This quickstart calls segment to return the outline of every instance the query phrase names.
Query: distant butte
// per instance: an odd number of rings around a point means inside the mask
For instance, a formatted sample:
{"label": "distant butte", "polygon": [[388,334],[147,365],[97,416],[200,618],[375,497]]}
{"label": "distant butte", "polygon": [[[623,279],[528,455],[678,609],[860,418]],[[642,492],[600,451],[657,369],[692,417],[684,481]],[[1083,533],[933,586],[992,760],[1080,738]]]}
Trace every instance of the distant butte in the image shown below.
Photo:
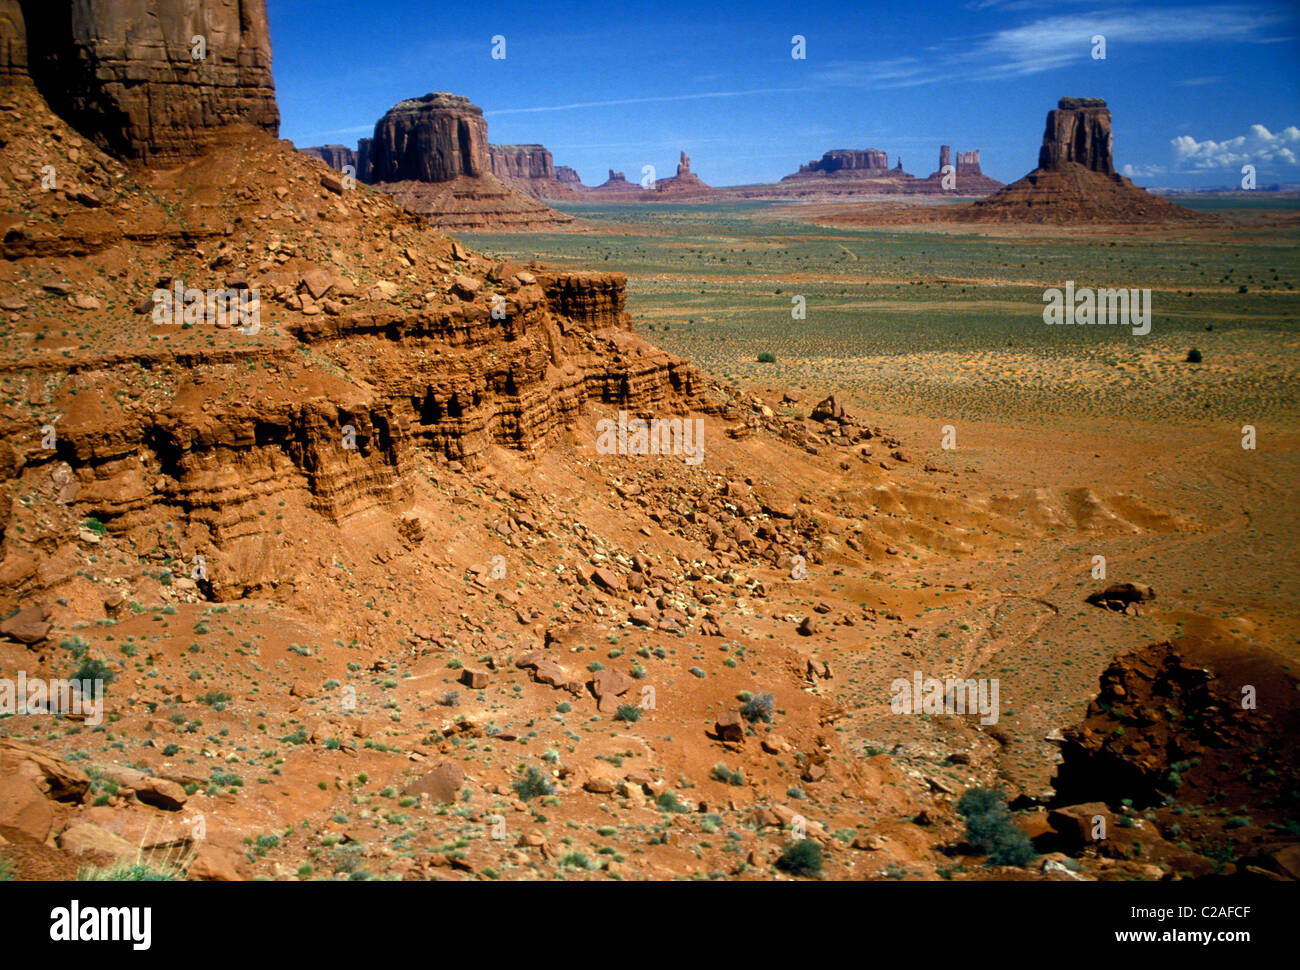
{"label": "distant butte", "polygon": [[[570,217],[549,208],[493,174],[493,158],[487,138],[487,125],[481,109],[462,96],[440,91],[397,103],[376,124],[367,162],[367,175],[372,184],[395,197],[406,209],[427,217],[439,227],[463,229],[488,228],[533,229],[551,227],[572,221]],[[499,157],[504,167],[531,168],[533,159],[507,154]],[[549,153],[545,153],[544,167],[550,167]]]}
{"label": "distant butte", "polygon": [[1065,97],[1048,114],[1037,169],[993,195],[952,214],[959,220],[1055,223],[1156,223],[1174,221],[1203,221],[1206,217],[1149,193],[1116,172],[1113,161],[1113,135],[1111,114],[1104,99]]}

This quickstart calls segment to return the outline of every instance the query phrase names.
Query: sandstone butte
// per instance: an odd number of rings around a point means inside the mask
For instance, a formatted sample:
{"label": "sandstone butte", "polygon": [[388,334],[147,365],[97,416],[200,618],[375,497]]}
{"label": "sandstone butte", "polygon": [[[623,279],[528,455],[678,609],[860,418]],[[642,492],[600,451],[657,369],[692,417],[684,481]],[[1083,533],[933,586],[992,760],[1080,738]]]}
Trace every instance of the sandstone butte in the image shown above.
{"label": "sandstone butte", "polygon": [[[659,827],[622,860],[602,855],[582,876],[668,879],[709,867],[736,878],[768,878],[798,818],[832,878],[886,877],[899,866],[938,879],[962,833],[950,784],[889,754],[852,755],[835,726],[847,713],[817,691],[838,676],[821,652],[835,632],[864,625],[901,643],[908,622],[864,602],[807,602],[784,628],[755,608],[797,558],[866,575],[890,553],[976,539],[982,526],[938,532],[913,512],[890,515],[888,532],[833,494],[849,467],[872,487],[934,508],[947,486],[907,460],[896,437],[850,414],[834,394],[797,416],[703,379],[694,366],[645,342],[631,328],[623,276],[498,263],[471,251],[364,183],[350,190],[327,165],[279,142],[263,1],[137,0],[132,19],[118,0],[81,0],[61,24],[44,3],[0,0],[0,314],[0,612],[0,664],[48,677],[65,675],[70,654],[116,661],[107,705],[129,754],[87,732],[57,736],[39,713],[0,720],[38,742],[0,738],[0,849],[23,878],[72,879],[82,865],[172,853],[189,879],[273,878],[345,877],[359,866],[399,879],[565,876],[565,833],[625,821],[623,835]],[[1088,855],[1078,829],[1121,779],[1153,792],[1179,756],[1204,764],[1184,775],[1185,797],[1242,799],[1241,763],[1277,766],[1259,785],[1262,822],[1294,787],[1295,678],[1262,653],[1247,658],[1188,639],[1116,658],[1084,720],[1062,736],[1062,800],[1033,823],[1078,865],[1016,871],[1024,879],[1147,878],[1212,872],[1211,861],[1140,827],[1141,857]],[[490,152],[473,113],[457,101],[432,120],[422,99],[375,132],[382,174],[489,178]],[[709,469],[599,458],[587,434],[597,415],[621,412],[707,419]],[[411,852],[393,852],[380,818],[355,814],[355,795],[383,787],[411,797],[410,824],[440,823],[437,805],[455,799],[480,821],[505,806],[511,839],[476,838],[469,853],[446,851],[449,833],[423,829]],[[154,292],[174,285],[257,293],[260,329],[153,323]],[[558,711],[608,723],[652,686],[672,701],[643,713],[653,732],[624,719],[608,752],[541,759],[575,740]],[[713,652],[757,624],[770,633],[747,638],[742,665],[694,659],[684,641]],[[987,737],[964,754],[963,770],[991,785],[999,772]],[[1262,685],[1263,724],[1243,713],[1223,687],[1245,681]],[[556,797],[543,820],[529,809],[522,758]],[[1261,845],[1253,864],[1295,877],[1293,848]],[[210,36],[209,63],[192,69],[180,59],[195,31]],[[736,833],[736,852],[704,847],[715,816]],[[1101,131],[1068,141],[1097,165]],[[810,484],[791,490],[768,479],[774,465]],[[239,753],[271,746],[278,759],[270,769]],[[779,697],[779,723],[762,722],[766,694]],[[441,691],[460,656],[460,699]],[[338,707],[339,683],[356,688],[356,708]],[[42,189],[37,173],[52,164],[58,187]],[[1068,519],[1070,498],[1037,517]],[[427,138],[437,157],[403,147]],[[734,699],[758,687],[755,709]],[[606,664],[584,663],[596,643]]]}
{"label": "sandstone butte", "polygon": [[487,139],[487,126],[481,109],[462,96],[440,92],[399,102],[377,122],[372,137],[360,139],[356,151],[339,145],[313,146],[301,150],[341,172],[349,165],[358,181],[371,184],[397,198],[407,210],[423,216],[439,227],[461,229],[530,229],[555,227],[572,219],[540,203],[538,199],[577,197],[575,193],[556,179],[551,155],[542,145],[490,146]]}
{"label": "sandstone butte", "polygon": [[1049,111],[1036,169],[996,193],[950,214],[961,221],[1002,221],[1062,223],[1157,223],[1206,221],[1206,217],[1147,192],[1114,171],[1112,117],[1103,98],[1061,98],[1056,109]]}

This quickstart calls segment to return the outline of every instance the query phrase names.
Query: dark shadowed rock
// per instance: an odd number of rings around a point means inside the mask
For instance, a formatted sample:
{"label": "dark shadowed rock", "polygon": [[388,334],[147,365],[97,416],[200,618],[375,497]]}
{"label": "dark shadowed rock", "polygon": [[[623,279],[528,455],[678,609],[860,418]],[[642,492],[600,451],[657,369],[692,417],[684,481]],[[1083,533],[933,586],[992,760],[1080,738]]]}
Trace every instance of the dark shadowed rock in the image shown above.
{"label": "dark shadowed rock", "polygon": [[744,738],[744,724],[741,714],[737,711],[729,711],[719,716],[715,724],[715,733],[720,740],[728,742],[741,742]]}
{"label": "dark shadowed rock", "polygon": [[1113,174],[1111,114],[1104,100],[1099,98],[1061,98],[1058,103],[1058,108],[1049,112],[1038,164],[1039,169],[1054,170],[1069,162],[1080,164],[1089,170],[1109,175]]}
{"label": "dark shadowed rock", "polygon": [[462,176],[478,177],[490,172],[486,122],[481,109],[464,97],[445,92],[437,92],[399,102],[384,115],[376,125],[371,147],[371,176],[374,182],[395,182],[409,180],[424,182],[443,182]]}
{"label": "dark shadowed rock", "polygon": [[[9,0],[0,7],[0,72],[14,78],[25,49],[28,73],[53,110],[98,146],[120,157],[161,163],[202,155],[216,145],[218,129],[237,122],[278,134],[279,118],[271,72],[271,47],[264,0],[82,0],[72,4],[33,0]],[[203,37],[203,50],[196,49],[193,37]],[[15,24],[20,9],[23,25]]]}

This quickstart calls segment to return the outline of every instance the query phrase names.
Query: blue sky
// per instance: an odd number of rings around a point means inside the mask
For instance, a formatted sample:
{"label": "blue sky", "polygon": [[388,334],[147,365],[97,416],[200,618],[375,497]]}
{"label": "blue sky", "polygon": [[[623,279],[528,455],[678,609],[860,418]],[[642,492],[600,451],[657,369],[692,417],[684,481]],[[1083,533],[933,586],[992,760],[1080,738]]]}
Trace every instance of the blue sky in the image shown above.
{"label": "blue sky", "polygon": [[[1104,97],[1114,114],[1116,165],[1142,185],[1186,186],[1236,184],[1246,161],[1255,165],[1259,182],[1300,182],[1300,10],[1295,3],[1095,3],[1070,0],[908,0],[902,3],[749,3],[721,13],[712,3],[447,3],[440,0],[268,0],[282,136],[301,146],[335,142],[353,146],[396,101],[441,89],[464,95],[485,110],[491,143],[542,143],[589,184],[600,184],[611,166],[638,180],[644,164],[670,176],[681,148],[691,154],[693,170],[712,185],[772,181],[832,148],[878,148],[919,176],[936,169],[939,143],[982,150],[984,172],[1008,182],[1034,168],[1046,113],[1062,95]],[[791,57],[795,34],[806,37],[806,58]],[[495,35],[505,36],[505,59],[491,58]],[[1092,56],[1097,34],[1105,36],[1105,59]]]}

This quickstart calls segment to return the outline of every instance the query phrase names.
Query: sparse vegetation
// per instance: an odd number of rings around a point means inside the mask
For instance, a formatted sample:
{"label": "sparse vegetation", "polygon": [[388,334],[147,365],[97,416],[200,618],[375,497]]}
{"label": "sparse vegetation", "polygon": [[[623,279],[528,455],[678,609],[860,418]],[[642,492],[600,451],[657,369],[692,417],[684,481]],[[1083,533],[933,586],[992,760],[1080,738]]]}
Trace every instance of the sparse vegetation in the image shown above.
{"label": "sparse vegetation", "polygon": [[805,838],[787,845],[776,862],[776,867],[792,875],[811,878],[819,876],[822,872],[823,866],[822,848],[815,840]]}
{"label": "sparse vegetation", "polygon": [[966,840],[986,854],[989,864],[1023,867],[1037,856],[1026,833],[1016,825],[1007,807],[1005,798],[999,790],[973,788],[967,790],[958,802],[957,811],[967,822]]}

